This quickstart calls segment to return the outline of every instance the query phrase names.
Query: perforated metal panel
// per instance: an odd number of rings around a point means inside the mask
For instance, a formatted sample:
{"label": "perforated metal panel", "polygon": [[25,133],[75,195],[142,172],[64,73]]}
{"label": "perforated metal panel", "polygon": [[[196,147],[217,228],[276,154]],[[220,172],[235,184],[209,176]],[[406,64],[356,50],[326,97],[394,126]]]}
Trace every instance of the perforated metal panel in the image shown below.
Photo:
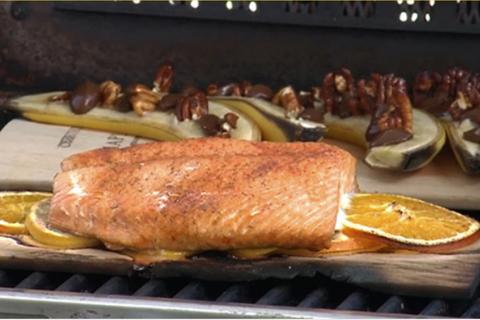
{"label": "perforated metal panel", "polygon": [[387,2],[367,1],[346,1],[328,2],[306,1],[265,2],[249,1],[230,1],[204,2],[196,0],[188,1],[173,1],[158,3],[150,3],[137,0],[133,2],[124,2],[95,4],[81,3],[60,3],[56,5],[57,9],[90,12],[102,12],[171,17],[182,17],[219,20],[317,26],[367,28],[390,30],[400,30],[442,32],[479,33],[479,2],[473,1],[442,2],[433,0],[429,1],[400,0]]}

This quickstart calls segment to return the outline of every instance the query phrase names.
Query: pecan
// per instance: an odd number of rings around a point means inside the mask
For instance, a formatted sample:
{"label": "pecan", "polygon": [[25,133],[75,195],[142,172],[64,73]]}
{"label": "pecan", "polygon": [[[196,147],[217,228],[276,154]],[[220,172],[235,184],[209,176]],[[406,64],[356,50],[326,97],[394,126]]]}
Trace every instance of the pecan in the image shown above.
{"label": "pecan", "polygon": [[130,112],[132,109],[132,107],[130,103],[129,98],[127,94],[121,93],[115,102],[114,109],[119,112]]}
{"label": "pecan", "polygon": [[217,84],[209,84],[207,88],[207,95],[210,96],[214,96],[219,95],[219,89]]}
{"label": "pecan", "polygon": [[167,93],[162,93],[156,92],[141,84],[135,84],[127,87],[127,94],[129,94],[129,101],[132,106],[134,111],[139,115],[142,116],[149,112],[155,110],[157,106]]}
{"label": "pecan", "polygon": [[204,115],[208,114],[208,101],[206,95],[202,92],[198,91],[191,95],[182,97],[178,102],[176,108],[176,116],[179,121],[192,120],[198,120]]}
{"label": "pecan", "polygon": [[[221,86],[220,86],[216,84],[210,84],[207,88],[207,95],[212,96],[242,96],[242,89],[240,85],[236,83],[231,83]],[[247,85],[246,81],[243,85]]]}
{"label": "pecan", "polygon": [[413,93],[415,106],[424,109],[437,115],[449,114],[455,120],[460,120],[468,117],[469,114],[476,114],[472,111],[480,106],[480,75],[473,75],[468,71],[458,68],[452,68],[442,75],[438,73],[425,71],[417,75],[413,87]]}
{"label": "pecan", "polygon": [[114,107],[115,105],[116,100],[118,99],[122,89],[120,85],[114,82],[109,80],[110,81],[104,81],[104,82],[100,84],[101,98],[101,102],[103,106],[110,107]]}
{"label": "pecan", "polygon": [[324,79],[320,93],[321,98],[324,102],[326,111],[343,118],[349,116],[361,114],[359,107],[359,101],[353,77],[349,69],[343,68],[339,70],[339,71],[327,74]]}
{"label": "pecan", "polygon": [[297,118],[304,109],[297,94],[292,86],[288,86],[281,89],[274,95],[272,99],[272,103],[282,106],[285,110],[285,116],[288,118]]}
{"label": "pecan", "polygon": [[247,96],[247,92],[249,92],[252,88],[252,84],[248,81],[244,80],[239,83],[240,93],[241,96]]}
{"label": "pecan", "polygon": [[175,107],[182,96],[179,94],[167,94],[158,102],[156,106],[156,110],[162,111],[166,111],[175,108]]}
{"label": "pecan", "polygon": [[370,106],[374,111],[371,121],[366,133],[366,138],[371,147],[398,143],[410,139],[413,132],[412,125],[413,121],[412,108],[406,89],[405,81],[400,78],[396,78],[392,73],[385,76],[373,73],[367,91],[371,89],[369,98],[375,98],[371,100],[374,106]]}
{"label": "pecan", "polygon": [[153,83],[154,87],[153,91],[164,93],[168,93],[170,90],[173,81],[174,71],[173,65],[169,63],[165,63],[165,64],[161,66],[157,72],[155,79]]}
{"label": "pecan", "polygon": [[180,93],[180,95],[185,96],[193,95],[194,94],[198,92],[201,92],[201,90],[191,85],[187,85],[189,86],[184,87]]}
{"label": "pecan", "polygon": [[261,84],[255,84],[245,88],[243,92],[243,95],[247,97],[251,97],[260,99],[269,100],[272,98],[273,94],[271,88],[265,85]]}
{"label": "pecan", "polygon": [[151,92],[152,90],[148,87],[142,84],[138,83],[137,84],[133,84],[128,86],[126,89],[126,93],[133,95],[141,92]]}
{"label": "pecan", "polygon": [[143,116],[147,113],[155,110],[156,104],[156,102],[151,100],[148,96],[142,94],[138,94],[130,97],[129,101],[133,108],[133,109],[138,115]]}
{"label": "pecan", "polygon": [[241,96],[242,94],[241,89],[239,84],[235,83],[232,83],[228,84],[218,88],[218,95],[223,96]]}

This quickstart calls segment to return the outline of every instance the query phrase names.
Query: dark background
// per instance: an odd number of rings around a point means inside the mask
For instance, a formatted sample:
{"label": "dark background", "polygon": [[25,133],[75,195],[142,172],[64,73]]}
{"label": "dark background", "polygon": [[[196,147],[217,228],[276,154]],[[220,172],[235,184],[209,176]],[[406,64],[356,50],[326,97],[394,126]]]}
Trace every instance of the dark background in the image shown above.
{"label": "dark background", "polygon": [[[306,2],[259,3],[257,12],[253,13],[248,10],[248,1],[234,4],[234,10],[226,11],[224,2],[202,3],[195,11],[188,1],[171,5],[167,2],[134,4],[130,2],[112,3],[49,3],[8,2],[0,4],[0,83],[3,87],[28,90],[68,89],[86,78],[99,81],[111,79],[124,83],[137,82],[150,83],[158,66],[165,60],[171,60],[176,68],[176,88],[190,83],[202,87],[213,81],[223,82],[247,79],[254,82],[262,82],[277,87],[288,83],[303,88],[320,83],[325,73],[343,66],[350,67],[356,76],[365,76],[372,72],[394,72],[410,81],[416,72],[427,69],[444,70],[451,66],[460,66],[480,71],[479,4],[436,3],[433,8],[426,2],[413,5],[390,3],[337,2],[314,4]],[[419,19],[415,22],[401,22],[397,19],[402,10],[409,14],[418,13]],[[425,22],[425,13],[431,14],[431,22]]]}

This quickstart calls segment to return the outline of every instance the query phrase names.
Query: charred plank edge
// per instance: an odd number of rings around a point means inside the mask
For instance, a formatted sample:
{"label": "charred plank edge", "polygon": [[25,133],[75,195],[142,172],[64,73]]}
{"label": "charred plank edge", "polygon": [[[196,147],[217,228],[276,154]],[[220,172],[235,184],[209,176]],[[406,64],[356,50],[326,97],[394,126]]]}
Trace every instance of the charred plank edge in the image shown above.
{"label": "charred plank edge", "polygon": [[256,260],[238,260],[223,256],[198,257],[179,261],[161,261],[148,266],[139,266],[128,256],[104,250],[94,249],[68,250],[60,250],[39,248],[22,245],[12,238],[0,237],[0,266],[6,268],[44,271],[94,273],[113,275],[136,275],[149,278],[186,277],[205,280],[226,281],[250,281],[269,278],[291,279],[297,276],[313,277],[318,273],[336,280],[387,293],[417,296],[427,296],[433,298],[471,298],[480,281],[480,241],[459,252],[451,254],[403,254],[371,253],[347,255],[334,255],[315,258],[295,257],[274,257]]}

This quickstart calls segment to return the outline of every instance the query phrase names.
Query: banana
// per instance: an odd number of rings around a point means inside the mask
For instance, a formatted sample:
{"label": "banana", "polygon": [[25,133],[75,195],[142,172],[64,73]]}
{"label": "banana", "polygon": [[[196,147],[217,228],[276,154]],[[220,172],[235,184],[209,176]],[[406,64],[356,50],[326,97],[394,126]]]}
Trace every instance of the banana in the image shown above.
{"label": "banana", "polygon": [[413,137],[409,140],[396,144],[369,148],[365,137],[365,133],[370,121],[370,116],[353,116],[346,118],[342,118],[330,114],[326,114],[324,120],[327,127],[327,137],[344,141],[360,146],[366,149],[364,160],[370,167],[400,171],[414,171],[428,164],[442,148],[445,142],[445,133],[440,123],[432,116],[423,111],[417,109],[413,109]]}
{"label": "banana", "polygon": [[[173,112],[167,112],[153,111],[144,116],[140,116],[132,111],[125,113],[101,107],[96,107],[84,114],[74,114],[67,103],[63,101],[50,101],[52,97],[61,95],[65,92],[50,92],[41,94],[27,95],[8,100],[7,107],[22,114],[25,118],[35,121],[45,123],[71,126],[136,136],[158,140],[168,140],[172,141],[189,138],[206,137],[205,132],[197,121],[178,121]],[[240,112],[236,128],[231,130],[231,138],[255,141],[261,140],[260,131],[254,122]],[[221,118],[227,113],[232,112],[229,107],[212,101],[209,105],[209,112]]]}
{"label": "banana", "polygon": [[285,116],[285,109],[270,102],[265,100],[255,98],[227,96],[210,96],[208,101],[220,103],[239,112],[243,113],[252,119],[257,124],[261,131],[263,140],[280,142],[301,140],[299,141],[317,141],[323,137],[326,129],[324,124],[311,121],[310,120],[289,118]]}
{"label": "banana", "polygon": [[463,138],[464,133],[476,127],[472,121],[468,119],[461,121],[455,121],[441,120],[447,133],[450,145],[460,166],[465,173],[470,174],[480,174],[480,144],[469,141]]}

